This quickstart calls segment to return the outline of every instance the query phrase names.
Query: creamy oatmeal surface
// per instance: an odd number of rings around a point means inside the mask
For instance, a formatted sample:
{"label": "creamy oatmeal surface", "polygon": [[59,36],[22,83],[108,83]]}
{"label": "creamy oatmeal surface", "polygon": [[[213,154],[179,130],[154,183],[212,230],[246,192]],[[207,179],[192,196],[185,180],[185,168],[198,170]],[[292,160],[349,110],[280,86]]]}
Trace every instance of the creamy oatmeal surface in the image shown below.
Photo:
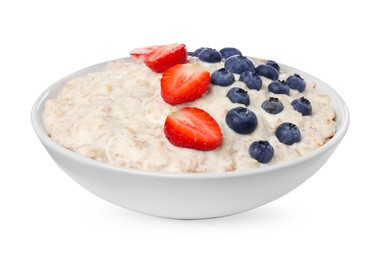
{"label": "creamy oatmeal surface", "polygon": [[[164,102],[161,96],[160,79],[162,74],[153,72],[141,62],[118,60],[107,64],[102,72],[91,73],[83,77],[70,80],[64,86],[61,92],[57,97],[46,102],[43,117],[44,124],[48,133],[54,141],[71,150],[86,157],[116,165],[146,170],[161,171],[204,172],[224,172],[265,166],[249,156],[248,149],[252,141],[267,140],[275,149],[274,157],[267,165],[294,159],[311,152],[326,143],[336,132],[335,114],[330,104],[330,98],[323,94],[317,93],[315,83],[307,82],[306,90],[301,93],[296,90],[290,89],[290,96],[268,92],[267,86],[272,81],[262,77],[263,85],[260,91],[248,89],[244,83],[237,81],[239,76],[235,75],[236,80],[231,86],[225,87],[210,85],[207,93],[194,102],[173,106]],[[215,150],[206,152],[173,146],[166,138],[163,129],[165,120],[168,115],[184,106],[192,106],[204,109],[217,121],[221,128],[223,135],[222,145]],[[251,101],[248,108],[255,113],[258,119],[258,126],[252,134],[246,135],[237,134],[226,125],[225,120],[226,113],[232,108],[244,105],[232,103],[226,96],[227,90],[237,86],[247,90]],[[301,142],[290,145],[280,143],[273,132],[283,122],[295,123],[301,131]],[[303,116],[292,108],[291,100],[305,96],[311,103],[313,108],[311,116]],[[278,97],[284,106],[284,111],[275,115],[265,112],[261,107],[262,102],[270,97]],[[214,64],[201,62],[197,58],[189,57],[189,63],[199,63],[212,73],[216,69],[223,67],[223,63]],[[285,79],[289,76],[281,70],[279,79]]]}

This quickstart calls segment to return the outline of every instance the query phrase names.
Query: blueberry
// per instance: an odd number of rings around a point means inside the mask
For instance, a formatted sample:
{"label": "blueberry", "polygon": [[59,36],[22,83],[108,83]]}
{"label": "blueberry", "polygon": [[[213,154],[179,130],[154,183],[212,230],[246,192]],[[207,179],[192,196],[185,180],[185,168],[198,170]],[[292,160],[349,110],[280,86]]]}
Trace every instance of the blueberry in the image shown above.
{"label": "blueberry", "polygon": [[312,111],[312,107],[310,101],[307,99],[303,97],[301,97],[301,98],[293,100],[291,103],[291,104],[294,108],[294,109],[300,113],[304,116],[309,115],[311,115]]}
{"label": "blueberry", "polygon": [[245,71],[240,74],[239,80],[245,83],[246,85],[249,89],[253,89],[260,90],[262,86],[262,81],[258,74],[254,72],[249,71]]}
{"label": "blueberry", "polygon": [[223,58],[226,59],[232,56],[237,55],[242,55],[242,54],[238,49],[231,47],[226,47],[222,49],[221,48],[220,52]]}
{"label": "blueberry", "polygon": [[252,143],[249,147],[249,155],[256,160],[261,163],[268,163],[273,157],[274,153],[274,149],[268,141],[259,140],[261,141],[256,141]]}
{"label": "blueberry", "polygon": [[190,56],[194,56],[194,52],[187,51],[187,55]]}
{"label": "blueberry", "polygon": [[200,52],[204,50],[205,48],[206,50],[206,47],[202,47],[197,49],[193,52],[193,56],[198,57],[199,57]]}
{"label": "blueberry", "polygon": [[224,65],[226,69],[230,70],[233,73],[240,74],[245,71],[249,71],[253,72],[255,71],[255,67],[252,61],[246,57],[244,56],[235,55],[233,56],[232,56],[227,59],[226,60]]}
{"label": "blueberry", "polygon": [[299,91],[299,92],[303,92],[305,90],[306,86],[306,84],[303,78],[297,74],[295,74],[293,75],[288,77],[286,81],[289,86],[291,89],[295,89]]}
{"label": "blueberry", "polygon": [[284,94],[289,95],[289,87],[286,83],[285,81],[272,81],[268,86],[268,90],[273,93],[278,94]]}
{"label": "blueberry", "polygon": [[214,49],[210,48],[204,48],[199,54],[199,56],[198,56],[201,61],[212,63],[220,62],[222,59],[221,53]]}
{"label": "blueberry", "polygon": [[300,131],[296,125],[292,123],[286,122],[278,126],[275,132],[276,137],[277,137],[280,142],[289,145],[291,145],[297,142],[300,142],[301,138],[301,134]]}
{"label": "blueberry", "polygon": [[251,111],[244,107],[237,107],[230,110],[229,110],[226,116],[226,122],[229,127],[236,132],[240,134],[248,134],[252,133],[255,129],[257,125],[257,118],[255,114]]}
{"label": "blueberry", "polygon": [[268,65],[274,67],[278,72],[280,71],[280,67],[277,62],[276,62],[272,60],[268,60],[266,61],[266,65]]}
{"label": "blueberry", "polygon": [[235,81],[234,74],[224,68],[221,68],[221,69],[214,71],[211,76],[211,83],[215,85],[224,86],[228,86],[230,85]]}
{"label": "blueberry", "polygon": [[272,80],[278,80],[279,76],[279,74],[278,72],[274,67],[269,65],[262,64],[256,67],[256,72],[261,76],[263,76]]}
{"label": "blueberry", "polygon": [[272,97],[268,98],[270,99],[264,101],[261,106],[267,113],[273,114],[277,114],[281,112],[284,108],[283,104],[281,102],[278,98]]}
{"label": "blueberry", "polygon": [[246,106],[248,106],[250,104],[250,100],[249,96],[246,91],[241,88],[237,87],[233,87],[228,91],[226,96],[229,98],[232,103],[238,103],[243,104]]}

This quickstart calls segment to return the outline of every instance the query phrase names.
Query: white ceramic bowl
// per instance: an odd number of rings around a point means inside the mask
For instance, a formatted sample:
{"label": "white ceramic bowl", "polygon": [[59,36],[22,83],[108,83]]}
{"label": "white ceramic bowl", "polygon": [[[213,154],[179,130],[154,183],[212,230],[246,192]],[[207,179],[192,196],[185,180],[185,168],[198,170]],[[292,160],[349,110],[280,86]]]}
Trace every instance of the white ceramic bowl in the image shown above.
{"label": "white ceramic bowl", "polygon": [[228,173],[212,173],[200,174],[152,172],[114,166],[87,158],[68,150],[51,140],[46,132],[41,118],[46,100],[57,95],[65,81],[76,77],[86,75],[87,73],[101,70],[107,63],[100,63],[69,75],[55,83],[41,94],[33,106],[31,116],[33,126],[37,135],[46,149],[54,160],[68,175],[85,188],[96,195],[114,204],[142,213],[163,217],[185,219],[211,218],[224,216],[246,211],[261,206],[286,194],[298,186],[318,171],[331,155],[343,138],[348,128],[349,122],[349,115],[348,110],[344,102],[336,92],[324,82],[302,71],[280,64],[282,69],[291,73],[298,73],[307,81],[316,81],[318,91],[329,95],[337,115],[337,131],[334,137],[322,147],[311,153],[298,159],[267,167]]}

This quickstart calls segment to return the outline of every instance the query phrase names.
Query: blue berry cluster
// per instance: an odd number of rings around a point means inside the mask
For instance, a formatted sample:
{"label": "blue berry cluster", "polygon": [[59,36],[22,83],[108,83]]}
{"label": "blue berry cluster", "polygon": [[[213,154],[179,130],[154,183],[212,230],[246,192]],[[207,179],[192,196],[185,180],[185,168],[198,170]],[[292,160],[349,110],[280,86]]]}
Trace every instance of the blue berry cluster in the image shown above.
{"label": "blue berry cluster", "polygon": [[[279,80],[280,68],[279,64],[272,60],[267,60],[265,64],[255,65],[252,60],[247,57],[242,55],[241,51],[232,47],[227,47],[218,51],[214,49],[206,47],[202,47],[188,54],[197,58],[204,62],[213,63],[224,61],[224,67],[211,73],[211,84],[223,87],[231,86],[236,80],[235,74],[239,74],[238,81],[243,82],[248,89],[259,91],[262,87],[262,76],[271,80],[268,86],[268,90],[275,94],[290,95],[290,89],[296,90],[302,92],[306,89],[306,84],[304,80],[300,75],[296,74],[290,76],[285,80]],[[225,118],[226,124],[236,133],[245,135],[250,134],[255,130],[258,124],[257,117],[254,112],[247,108],[250,104],[250,98],[247,91],[239,87],[231,87],[228,91],[226,95],[232,103],[242,104],[243,106],[236,107],[228,111]],[[295,124],[288,122],[284,122],[277,127],[274,134],[279,141],[284,144],[290,145],[301,141],[301,134],[299,129]],[[267,163],[274,157],[274,149],[268,141],[264,140],[253,141],[248,150],[250,156],[261,163]],[[261,104],[261,108],[268,113],[274,115],[283,111],[284,107],[279,98],[274,97],[270,97]],[[310,101],[304,97],[291,101],[292,108],[304,116],[310,116],[312,112],[312,107]]]}

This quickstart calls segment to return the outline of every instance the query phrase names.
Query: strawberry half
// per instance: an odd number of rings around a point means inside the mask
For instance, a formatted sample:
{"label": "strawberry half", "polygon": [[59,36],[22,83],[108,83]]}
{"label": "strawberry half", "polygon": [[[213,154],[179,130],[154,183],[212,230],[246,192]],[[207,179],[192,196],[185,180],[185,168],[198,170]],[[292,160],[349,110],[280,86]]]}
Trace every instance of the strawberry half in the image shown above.
{"label": "strawberry half", "polygon": [[166,118],[164,129],[165,136],[172,144],[179,147],[190,148],[203,151],[208,151],[213,150],[221,144],[222,140],[222,133],[220,128],[214,118],[205,111],[201,109],[193,107],[183,107],[178,111],[173,113]]}
{"label": "strawberry half", "polygon": [[207,90],[210,83],[210,73],[206,70],[197,65],[191,64],[179,64],[172,67],[168,69],[162,74],[161,83],[161,95],[164,101],[172,105],[175,105],[187,102],[191,102],[197,99],[204,94]]}
{"label": "strawberry half", "polygon": [[187,52],[185,44],[173,44],[171,45],[166,45],[158,46],[149,51],[145,56],[144,61],[145,65],[155,72],[159,73],[163,72],[167,69],[177,64],[186,63],[187,59]]}

